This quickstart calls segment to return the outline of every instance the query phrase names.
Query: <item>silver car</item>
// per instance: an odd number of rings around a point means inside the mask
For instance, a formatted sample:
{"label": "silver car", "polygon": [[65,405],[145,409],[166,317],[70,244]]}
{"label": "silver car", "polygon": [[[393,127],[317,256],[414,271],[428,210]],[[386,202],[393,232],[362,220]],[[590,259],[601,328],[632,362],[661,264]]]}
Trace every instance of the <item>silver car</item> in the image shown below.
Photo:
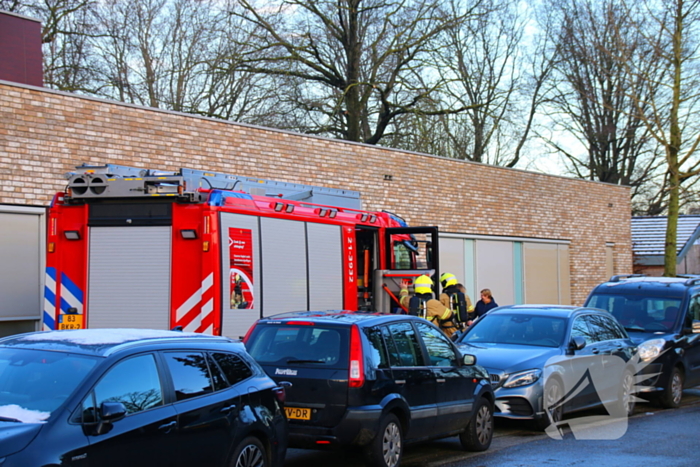
{"label": "silver car", "polygon": [[538,428],[544,429],[553,423],[559,423],[567,413],[596,408],[607,411],[610,416],[625,417],[633,412],[635,401],[636,347],[623,328],[610,313],[598,309],[552,305],[516,305],[496,308],[484,315],[455,341],[462,352],[476,356],[479,364],[488,370],[496,398],[494,415],[498,417],[533,420]]}

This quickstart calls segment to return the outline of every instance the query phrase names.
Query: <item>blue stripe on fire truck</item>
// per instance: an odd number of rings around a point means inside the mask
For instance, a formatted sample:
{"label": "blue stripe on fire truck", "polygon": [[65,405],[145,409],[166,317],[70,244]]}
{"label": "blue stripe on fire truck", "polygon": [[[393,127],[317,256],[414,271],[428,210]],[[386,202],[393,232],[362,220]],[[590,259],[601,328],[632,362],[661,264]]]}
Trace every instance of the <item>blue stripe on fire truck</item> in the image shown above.
{"label": "blue stripe on fire truck", "polygon": [[55,329],[55,324],[56,296],[56,269],[52,267],[47,267],[45,275],[44,300],[42,329],[46,331]]}
{"label": "blue stripe on fire truck", "polygon": [[61,313],[66,314],[69,308],[75,308],[78,314],[83,314],[84,293],[65,273],[61,273]]}

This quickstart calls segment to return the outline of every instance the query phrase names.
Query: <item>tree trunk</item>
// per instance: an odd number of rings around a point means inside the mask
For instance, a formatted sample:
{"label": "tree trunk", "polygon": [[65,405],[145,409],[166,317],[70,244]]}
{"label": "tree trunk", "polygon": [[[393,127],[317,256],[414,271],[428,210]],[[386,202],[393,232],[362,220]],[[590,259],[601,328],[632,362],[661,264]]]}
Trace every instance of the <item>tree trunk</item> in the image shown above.
{"label": "tree trunk", "polygon": [[[679,204],[680,180],[677,170],[672,169],[669,178],[669,198],[665,247],[664,260],[664,276],[671,277],[676,277],[677,259],[677,227],[679,215]],[[677,161],[677,153],[675,157]]]}
{"label": "tree trunk", "polygon": [[671,106],[669,136],[670,140],[666,150],[669,179],[669,201],[664,259],[664,276],[675,277],[677,266],[677,228],[679,213],[680,174],[679,155],[682,139],[682,132],[679,122],[679,117],[681,97],[682,73],[683,1],[678,1],[674,24],[674,33],[672,39],[673,90],[673,94]]}

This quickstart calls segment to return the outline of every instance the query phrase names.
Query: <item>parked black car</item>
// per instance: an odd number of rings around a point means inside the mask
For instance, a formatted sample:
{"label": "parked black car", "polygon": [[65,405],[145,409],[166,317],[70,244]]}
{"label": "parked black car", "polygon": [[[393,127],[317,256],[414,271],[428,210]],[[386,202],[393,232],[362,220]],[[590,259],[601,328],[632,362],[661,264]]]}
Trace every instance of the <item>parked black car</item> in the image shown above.
{"label": "parked black car", "polygon": [[654,277],[639,275],[618,275],[595,287],[586,299],[586,305],[604,309],[612,313],[626,329],[632,339],[639,344],[639,355],[642,361],[649,363],[643,371],[651,377],[644,382],[643,395],[656,400],[664,407],[678,407],[681,401],[683,388],[700,384],[700,276],[680,276],[676,278]]}
{"label": "parked black car", "polygon": [[[491,309],[456,340],[458,348],[466,353],[475,355],[480,363],[489,372],[495,393],[495,416],[512,419],[532,420],[540,430],[563,420],[564,415],[585,410],[607,408],[608,415],[615,418],[627,417],[634,409],[635,375],[637,371],[633,359],[637,349],[625,331],[609,313],[596,309],[557,305],[516,305]],[[580,388],[564,403],[559,403],[573,388]],[[587,379],[587,375],[591,377],[591,383],[576,387],[581,378]],[[611,356],[620,357],[615,362]]]}
{"label": "parked black car", "polygon": [[76,466],[242,466],[251,467],[282,466],[285,457],[288,426],[283,410],[284,388],[273,382],[247,353],[243,345],[226,338],[178,332],[129,329],[93,329],[31,333],[0,339],[0,467]]}
{"label": "parked black car", "polygon": [[493,394],[486,370],[474,364],[474,356],[462,356],[451,341],[436,327],[425,320],[414,316],[330,311],[289,313],[260,320],[252,327],[244,340],[249,352],[276,381],[293,383],[287,392],[286,412],[290,422],[290,447],[319,449],[358,446],[362,448],[370,465],[392,467],[400,465],[405,442],[440,438],[458,435],[465,449],[479,451],[489,448],[493,433]]}

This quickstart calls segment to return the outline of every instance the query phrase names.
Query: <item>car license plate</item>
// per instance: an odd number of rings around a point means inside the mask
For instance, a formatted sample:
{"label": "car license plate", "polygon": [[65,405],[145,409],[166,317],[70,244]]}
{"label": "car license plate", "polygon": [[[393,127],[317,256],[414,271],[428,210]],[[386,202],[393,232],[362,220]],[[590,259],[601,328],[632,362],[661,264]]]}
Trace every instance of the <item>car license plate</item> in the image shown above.
{"label": "car license plate", "polygon": [[307,420],[310,420],[311,416],[311,408],[305,408],[285,407],[286,415],[288,419]]}
{"label": "car license plate", "polygon": [[61,314],[59,317],[58,330],[69,330],[82,329],[83,321],[83,316],[76,314]]}

